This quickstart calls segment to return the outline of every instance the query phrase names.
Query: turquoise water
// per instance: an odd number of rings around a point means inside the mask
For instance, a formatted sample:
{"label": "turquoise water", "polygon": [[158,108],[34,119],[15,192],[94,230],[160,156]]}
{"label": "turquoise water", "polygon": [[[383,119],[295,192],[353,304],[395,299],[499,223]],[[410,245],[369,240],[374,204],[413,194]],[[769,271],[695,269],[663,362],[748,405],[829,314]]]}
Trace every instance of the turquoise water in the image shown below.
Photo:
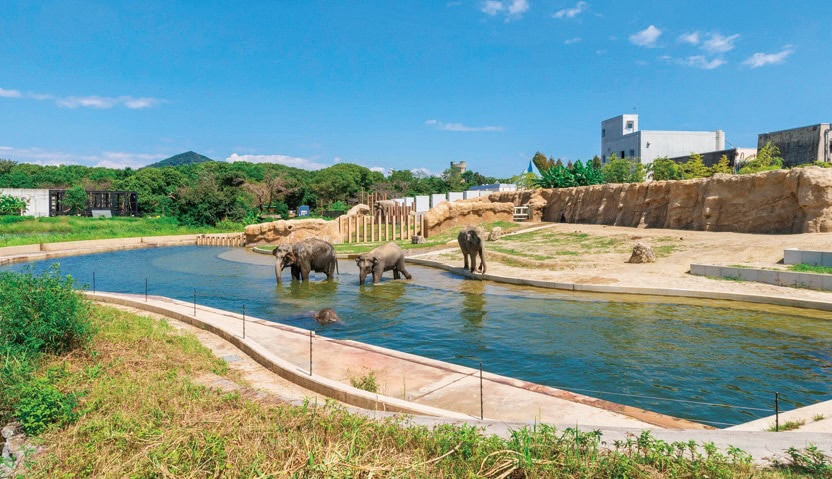
{"label": "turquoise water", "polygon": [[[293,283],[285,270],[283,287],[276,287],[272,258],[238,249],[188,246],[115,252],[35,262],[30,266],[38,271],[60,262],[61,271],[91,289],[94,271],[97,291],[144,293],[146,277],[150,293],[190,301],[196,288],[198,303],[237,312],[245,305],[247,315],[314,330],[328,337],[351,339],[476,368],[481,361],[487,371],[570,390],[671,415],[717,424],[735,424],[772,414],[774,393],[779,391],[783,410],[832,398],[832,316],[812,311],[747,305],[750,309],[737,309],[736,304],[721,302],[697,302],[664,298],[616,298],[511,286],[460,278],[444,271],[408,265],[413,281],[393,281],[389,271],[381,284],[359,287],[355,261],[340,261],[340,277],[334,282]],[[310,313],[325,307],[333,307],[344,321],[330,325],[318,325]],[[768,409],[759,411],[685,403],[671,400],[695,401]],[[3,268],[21,271],[28,266],[17,264]]]}

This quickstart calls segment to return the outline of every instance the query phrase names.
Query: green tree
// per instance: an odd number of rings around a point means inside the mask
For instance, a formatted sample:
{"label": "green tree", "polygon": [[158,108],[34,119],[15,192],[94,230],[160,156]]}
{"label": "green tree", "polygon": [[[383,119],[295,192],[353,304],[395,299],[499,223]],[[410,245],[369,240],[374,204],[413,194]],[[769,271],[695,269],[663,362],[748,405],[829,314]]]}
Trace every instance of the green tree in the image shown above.
{"label": "green tree", "polygon": [[65,190],[63,203],[66,209],[66,211],[72,214],[81,214],[86,212],[88,201],[88,196],[86,190],[80,186],[76,186]]}
{"label": "green tree", "polygon": [[614,153],[602,170],[605,180],[609,183],[623,183],[642,182],[645,178],[645,168],[638,158],[618,158]]}
{"label": "green tree", "polygon": [[9,195],[4,195],[0,194],[0,215],[21,215],[28,205],[25,200]]}
{"label": "green tree", "polygon": [[728,159],[727,155],[723,154],[720,158],[718,162],[712,168],[713,174],[719,173],[728,174],[732,174],[733,172],[732,168],[731,168],[729,159]]}
{"label": "green tree", "polygon": [[543,171],[541,170],[547,169],[554,165],[554,161],[550,159],[547,159],[546,155],[537,150],[532,159],[532,163],[537,167],[538,171]]}
{"label": "green tree", "polygon": [[591,161],[592,167],[596,169],[596,170],[600,170],[604,167],[603,166],[601,159],[598,155],[595,155]]}
{"label": "green tree", "polygon": [[711,169],[705,165],[702,159],[702,155],[694,153],[691,153],[689,160],[681,165],[682,172],[685,179],[701,178],[706,177],[710,177],[713,173]]}
{"label": "green tree", "polygon": [[769,142],[759,149],[755,158],[745,162],[739,171],[739,174],[747,174],[780,169],[783,167],[783,158],[779,156],[780,152],[779,147]]}
{"label": "green tree", "polygon": [[672,160],[666,157],[656,158],[651,164],[647,165],[647,170],[650,174],[653,180],[657,181],[672,180],[679,180],[685,178],[679,164]]}
{"label": "green tree", "polygon": [[510,182],[515,184],[519,190],[523,190],[537,187],[536,180],[538,179],[537,175],[533,172],[525,172],[521,174],[511,178]]}

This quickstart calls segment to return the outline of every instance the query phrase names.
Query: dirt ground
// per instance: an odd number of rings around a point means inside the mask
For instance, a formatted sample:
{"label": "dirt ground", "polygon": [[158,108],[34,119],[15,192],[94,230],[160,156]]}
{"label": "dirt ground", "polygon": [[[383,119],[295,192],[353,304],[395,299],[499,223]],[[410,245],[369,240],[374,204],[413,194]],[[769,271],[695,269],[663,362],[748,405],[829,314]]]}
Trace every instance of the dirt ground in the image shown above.
{"label": "dirt ground", "polygon": [[[832,301],[832,293],[746,282],[713,279],[689,274],[690,264],[737,265],[766,268],[785,268],[782,264],[784,249],[794,248],[816,251],[832,251],[832,234],[769,235],[660,229],[645,229],[599,225],[565,224],[542,224],[539,229],[528,229],[515,236],[505,236],[500,240],[485,243],[488,274],[567,283],[687,289],[777,296],[800,299]],[[637,240],[649,244],[657,252],[657,262],[649,264],[631,264],[627,262]],[[431,252],[419,257],[462,267],[462,257],[456,244],[449,244],[449,250]]]}

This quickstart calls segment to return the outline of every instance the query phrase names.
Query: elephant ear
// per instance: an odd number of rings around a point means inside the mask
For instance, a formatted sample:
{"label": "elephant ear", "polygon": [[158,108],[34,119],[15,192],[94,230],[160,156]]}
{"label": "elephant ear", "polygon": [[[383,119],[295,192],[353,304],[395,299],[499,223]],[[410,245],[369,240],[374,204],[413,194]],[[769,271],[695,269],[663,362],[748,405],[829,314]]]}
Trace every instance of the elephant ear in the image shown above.
{"label": "elephant ear", "polygon": [[372,262],[373,266],[379,265],[378,264],[379,262],[379,258],[377,256],[373,256],[372,258]]}

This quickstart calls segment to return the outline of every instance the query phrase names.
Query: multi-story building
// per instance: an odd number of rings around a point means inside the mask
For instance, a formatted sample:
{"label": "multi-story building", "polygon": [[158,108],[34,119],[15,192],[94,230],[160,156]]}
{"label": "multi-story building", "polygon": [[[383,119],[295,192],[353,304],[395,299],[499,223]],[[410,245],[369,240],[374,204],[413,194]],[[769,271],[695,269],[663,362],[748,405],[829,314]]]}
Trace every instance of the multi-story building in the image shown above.
{"label": "multi-story building", "polygon": [[780,151],[780,155],[784,160],[784,166],[788,167],[815,162],[832,162],[832,131],[828,122],[814,125],[767,133],[758,134],[758,150],[770,142],[778,147]]}
{"label": "multi-story building", "polygon": [[626,114],[605,120],[601,123],[601,157],[602,163],[606,164],[614,153],[619,158],[638,158],[643,163],[649,163],[657,158],[686,156],[692,153],[701,153],[725,149],[725,138],[723,130],[709,131],[673,131],[639,130],[638,114]]}

